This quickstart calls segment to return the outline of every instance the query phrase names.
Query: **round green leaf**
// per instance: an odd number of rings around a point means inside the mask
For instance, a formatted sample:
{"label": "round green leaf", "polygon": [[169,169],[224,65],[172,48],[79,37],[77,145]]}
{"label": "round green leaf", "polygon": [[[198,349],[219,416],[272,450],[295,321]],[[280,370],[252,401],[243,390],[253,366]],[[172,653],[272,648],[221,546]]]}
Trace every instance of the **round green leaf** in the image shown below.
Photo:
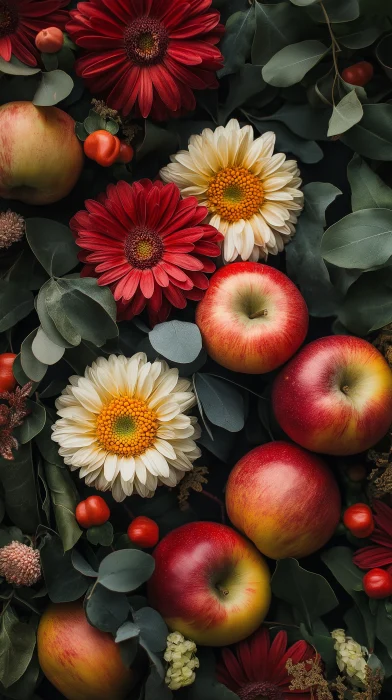
{"label": "round green leaf", "polygon": [[41,68],[35,68],[25,65],[14,56],[12,56],[9,62],[0,57],[0,72],[10,75],[25,76],[30,76],[35,74],[41,72]]}
{"label": "round green leaf", "polygon": [[235,72],[245,63],[246,59],[250,54],[256,24],[255,19],[255,9],[253,5],[244,11],[240,11],[235,13],[230,16],[226,24],[224,36],[220,45],[220,48],[225,59],[224,66],[217,74],[221,77]]}
{"label": "round green leaf", "polygon": [[196,324],[174,320],[156,325],[153,330],[149,332],[149,339],[152,346],[160,355],[174,362],[183,364],[193,362],[198,356],[202,348],[202,340],[200,332]]}
{"label": "round green leaf", "polygon": [[47,533],[41,551],[41,561],[45,580],[50,600],[55,603],[76,601],[85,593],[89,584],[89,580],[72,566],[71,551],[64,552],[62,543],[60,539],[57,535]]}
{"label": "round green leaf", "polygon": [[366,209],[355,212],[345,217],[327,229],[322,239],[321,246],[321,253],[324,259],[339,267],[367,270],[384,264],[392,257],[392,210],[381,208],[375,209]]}
{"label": "round green leaf", "polygon": [[72,91],[74,84],[72,79],[68,74],[61,70],[53,70],[42,74],[41,82],[33,98],[33,103],[37,106],[52,106],[57,104],[68,96]]}
{"label": "round green leaf", "polygon": [[392,161],[392,104],[384,103],[378,104],[367,104],[363,105],[364,116],[360,123],[356,125],[340,138],[349,148],[363,156],[373,159],[387,161]]}
{"label": "round green leaf", "polygon": [[40,433],[45,424],[46,418],[46,412],[44,406],[34,401],[27,399],[26,406],[30,412],[24,420],[17,433],[17,438],[21,444],[27,443]]}
{"label": "round green leaf", "polygon": [[119,550],[108,555],[101,563],[99,569],[99,583],[110,590],[124,593],[132,591],[136,589],[150,578],[155,568],[155,563],[153,557],[139,550]]}
{"label": "round green leaf", "polygon": [[65,348],[59,346],[51,341],[50,339],[45,333],[41,327],[38,329],[34,339],[33,339],[31,348],[34,355],[41,363],[48,365],[52,365],[59,361],[65,352]]}
{"label": "round green leaf", "polygon": [[158,652],[162,651],[166,648],[168,629],[166,624],[160,614],[155,610],[146,606],[136,611],[133,616],[135,624],[140,628],[140,635],[147,647],[153,652]]}
{"label": "round green leaf", "polygon": [[195,387],[197,392],[198,398],[207,417],[213,424],[223,428],[231,432],[239,432],[244,426],[245,419],[244,410],[244,403],[242,395],[233,385],[223,380],[207,374],[196,373],[195,378]]}
{"label": "round green leaf", "polygon": [[21,346],[21,350],[20,357],[22,369],[29,379],[38,382],[43,378],[46,373],[48,365],[39,361],[32,352],[32,345],[38,329],[36,329],[26,337]]}
{"label": "round green leaf", "polygon": [[58,222],[43,218],[36,217],[26,219],[26,234],[27,240],[34,254],[50,276],[61,276],[73,269],[78,263],[77,255],[78,249],[75,243],[74,238],[69,228]]}
{"label": "round green leaf", "polygon": [[330,121],[327,135],[330,137],[342,134],[350,129],[362,119],[363,115],[363,110],[362,105],[354,89],[345,95],[338,104],[334,106]]}
{"label": "round green leaf", "polygon": [[287,87],[301,81],[308,71],[318,63],[328,50],[324,44],[317,40],[308,40],[287,46],[274,55],[266,65],[262,68],[262,75],[265,81],[270,84],[279,87]]}
{"label": "round green leaf", "polygon": [[75,569],[85,576],[95,578],[99,575],[82,556],[76,549],[72,549],[72,563]]}
{"label": "round green leaf", "polygon": [[381,179],[367,164],[358,154],[355,154],[348,166],[347,172],[352,192],[352,207],[353,211],[377,207],[391,209],[392,211],[392,189],[385,184]]}
{"label": "round green leaf", "polygon": [[358,280],[351,285],[339,311],[339,319],[349,331],[361,336],[366,336],[370,333],[386,326],[392,322],[392,281],[389,267],[381,270],[362,274]]}
{"label": "round green leaf", "polygon": [[126,619],[130,610],[126,595],[113,592],[98,584],[93,590],[89,597],[87,595],[87,601],[85,605],[85,610],[87,618],[90,624],[102,631],[114,634]]}
{"label": "round green leaf", "polygon": [[11,328],[28,315],[34,309],[34,298],[31,291],[14,282],[0,280],[0,333]]}
{"label": "round green leaf", "polygon": [[50,280],[44,284],[36,298],[36,308],[41,324],[42,329],[48,338],[55,344],[63,348],[74,347],[64,339],[57,329],[53,321],[48,312],[46,304],[46,294],[50,295],[51,284],[54,280]]}
{"label": "round green leaf", "polygon": [[110,522],[107,522],[102,525],[90,527],[87,531],[87,538],[90,543],[94,545],[109,546],[113,543],[113,527]]}

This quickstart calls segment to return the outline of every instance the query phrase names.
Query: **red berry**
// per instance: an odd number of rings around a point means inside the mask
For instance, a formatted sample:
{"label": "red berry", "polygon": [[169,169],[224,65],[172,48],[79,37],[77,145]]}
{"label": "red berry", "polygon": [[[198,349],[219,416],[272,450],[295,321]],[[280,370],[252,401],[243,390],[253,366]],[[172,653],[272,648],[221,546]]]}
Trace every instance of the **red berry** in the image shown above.
{"label": "red berry", "polygon": [[117,162],[125,163],[126,164],[130,162],[133,158],[134,154],[134,151],[131,145],[130,145],[125,142],[121,141],[120,144],[120,149],[119,154],[117,158]]}
{"label": "red berry", "polygon": [[108,167],[114,164],[117,160],[120,150],[120,141],[118,137],[105,130],[97,130],[89,135],[84,142],[84,151],[86,156],[91,159],[96,161],[100,165],[104,167]]}
{"label": "red berry", "polygon": [[58,52],[62,48],[64,41],[64,37],[63,33],[60,28],[54,27],[50,27],[40,31],[37,35],[35,39],[35,43],[38,50],[44,53],[54,53]]}
{"label": "red berry", "polygon": [[352,85],[363,87],[371,80],[374,74],[374,69],[372,64],[366,61],[362,61],[347,68],[342,71],[342,77],[344,81]]}
{"label": "red berry", "polygon": [[142,547],[151,548],[157,544],[159,540],[159,529],[156,522],[149,518],[144,516],[137,516],[129,526],[127,532],[129,538],[133,543]]}
{"label": "red berry", "polygon": [[356,538],[365,538],[371,535],[375,526],[371,508],[367,504],[359,503],[351,506],[345,511],[343,521],[345,525]]}
{"label": "red berry", "polygon": [[2,353],[0,356],[0,392],[11,391],[16,387],[17,383],[13,373],[13,364],[15,359],[17,355],[13,353]]}
{"label": "red berry", "polygon": [[106,523],[110,516],[110,509],[102,497],[98,496],[90,496],[85,500],[80,502],[77,506],[75,512],[75,516],[77,521],[82,527],[87,528],[94,526],[98,526]]}
{"label": "red berry", "polygon": [[363,588],[368,597],[376,599],[380,599],[388,597],[392,595],[392,576],[386,570],[379,568],[374,568],[365,574],[363,581]]}

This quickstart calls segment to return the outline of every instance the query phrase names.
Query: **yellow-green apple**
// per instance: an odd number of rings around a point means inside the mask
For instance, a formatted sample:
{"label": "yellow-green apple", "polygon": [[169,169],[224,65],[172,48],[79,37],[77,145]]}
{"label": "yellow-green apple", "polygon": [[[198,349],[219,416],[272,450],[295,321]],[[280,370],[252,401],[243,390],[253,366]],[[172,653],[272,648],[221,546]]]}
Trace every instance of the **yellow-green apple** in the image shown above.
{"label": "yellow-green apple", "polygon": [[334,455],[352,455],[368,449],[379,441],[386,433],[392,421],[392,373],[387,363],[379,351],[365,340],[350,336],[337,335],[319,339],[309,344],[282,369],[275,381],[273,389],[273,408],[277,419],[285,433],[294,441],[312,451]]}
{"label": "yellow-green apple", "polygon": [[236,465],[230,474],[226,490],[226,507],[231,522],[252,541],[261,552],[267,556],[276,559],[304,557],[318,550],[330,539],[340,519],[341,504],[340,493],[335,479],[328,467],[318,456],[312,454],[293,444],[279,441],[257,447],[245,455]]}
{"label": "yellow-green apple", "polygon": [[201,332],[204,346],[210,356],[221,365],[231,370],[251,374],[265,373],[275,369],[288,360],[298,349],[306,337],[308,326],[308,313],[305,301],[299,291],[286,275],[267,265],[251,262],[239,262],[222,267],[211,277],[208,289],[198,305],[196,313],[196,322]]}
{"label": "yellow-green apple", "polygon": [[31,102],[22,101],[8,103],[0,107],[0,197],[14,199],[30,204],[43,205],[55,202],[66,196],[76,184],[83,166],[83,149],[74,131],[75,123],[71,116],[56,107],[36,107]]}
{"label": "yellow-green apple", "polygon": [[49,605],[41,618],[37,633],[37,646],[39,662],[43,672],[52,684],[69,700],[124,700],[138,680],[138,674],[125,666],[120,655],[120,651],[111,634],[102,632],[90,625],[87,620],[81,602]]}
{"label": "yellow-green apple", "polygon": [[224,525],[211,522],[196,522],[177,528],[161,540],[153,554],[156,566],[148,585],[149,601],[161,614],[170,628],[201,645],[216,646],[232,644],[245,638],[258,628],[269,608],[271,595],[269,570],[266,563],[254,546],[232,529]]}

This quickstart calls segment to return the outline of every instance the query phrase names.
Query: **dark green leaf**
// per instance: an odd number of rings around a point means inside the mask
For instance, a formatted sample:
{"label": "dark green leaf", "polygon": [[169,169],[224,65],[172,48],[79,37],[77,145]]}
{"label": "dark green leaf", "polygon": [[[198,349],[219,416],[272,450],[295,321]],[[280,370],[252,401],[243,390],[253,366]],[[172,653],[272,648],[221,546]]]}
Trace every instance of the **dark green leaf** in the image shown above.
{"label": "dark green leaf", "polygon": [[214,424],[231,432],[239,432],[244,426],[245,419],[244,408],[244,403],[242,395],[234,386],[221,379],[205,374],[197,373],[195,376],[195,383],[197,394],[207,418]]}
{"label": "dark green leaf", "polygon": [[109,546],[113,543],[113,527],[109,521],[104,524],[99,526],[95,526],[91,527],[87,530],[87,538],[90,543],[94,545]]}
{"label": "dark green leaf", "polygon": [[354,334],[364,336],[387,325],[392,322],[392,281],[389,267],[384,269],[364,274],[350,287],[339,312],[339,320]]}
{"label": "dark green leaf", "polygon": [[45,425],[46,417],[46,412],[44,406],[32,400],[27,400],[26,407],[30,412],[24,420],[22,425],[14,432],[19,442],[23,444],[27,443],[39,434]]}
{"label": "dark green leaf", "polygon": [[363,118],[363,108],[355,90],[352,90],[342,98],[338,104],[334,105],[332,115],[329,124],[328,137],[339,135],[349,130]]}
{"label": "dark green leaf", "polygon": [[118,133],[119,129],[119,123],[113,119],[109,118],[106,122],[105,129],[114,135]]}
{"label": "dark green leaf", "polygon": [[108,555],[101,563],[99,569],[99,582],[104,586],[110,590],[120,592],[129,592],[136,589],[150,578],[155,568],[155,563],[153,557],[139,550],[119,550]]}
{"label": "dark green leaf", "polygon": [[145,693],[144,700],[157,700],[158,697],[160,700],[170,700],[174,697],[172,693],[166,684],[164,679],[160,675],[155,667],[151,667],[151,669],[145,685]]}
{"label": "dark green leaf", "polygon": [[385,264],[392,257],[392,210],[381,208],[359,210],[350,214],[331,226],[324,234],[321,244],[321,253],[325,260],[339,267],[360,269],[365,270]]}
{"label": "dark green leaf", "polygon": [[98,584],[94,588],[87,600],[85,607],[85,611],[90,624],[104,632],[108,632],[115,634],[120,626],[124,623],[130,610],[126,595],[121,593],[116,593],[109,590]]}
{"label": "dark green leaf", "polygon": [[362,582],[363,574],[359,568],[354,565],[352,561],[353,553],[351,549],[343,546],[334,547],[321,554],[321,558],[331,571],[337,580],[349,594],[363,590]]}
{"label": "dark green leaf", "polygon": [[148,607],[144,607],[136,611],[133,616],[135,624],[140,628],[140,635],[147,647],[154,652],[160,652],[165,650],[167,641],[168,629],[166,624],[159,613],[153,609]]}
{"label": "dark green leaf", "polygon": [[133,623],[129,621],[127,621],[117,630],[115,640],[116,643],[120,643],[129,639],[133,639],[139,636],[140,632],[139,627]]}
{"label": "dark green leaf", "polygon": [[75,548],[72,551],[72,563],[75,569],[85,576],[96,578],[98,576],[98,572],[93,569],[90,565]]}
{"label": "dark green leaf", "polygon": [[373,23],[370,25],[362,27],[340,36],[338,34],[338,42],[349,49],[359,49],[372,45],[383,32],[383,28],[380,22],[379,26]]}
{"label": "dark green leaf", "polygon": [[309,27],[309,22],[303,14],[294,7],[286,2],[280,2],[276,4],[263,4],[259,2],[255,2],[256,30],[252,47],[252,63],[258,65],[263,66],[270,60],[273,55],[286,46],[295,43],[306,36],[306,31]]}
{"label": "dark green leaf", "polygon": [[212,649],[200,647],[197,653],[200,663],[200,668],[197,670],[195,682],[187,688],[186,700],[239,700],[237,695],[216,680],[215,663],[215,657]]}
{"label": "dark green leaf", "polygon": [[256,127],[260,134],[270,131],[274,132],[276,136],[276,149],[280,152],[291,152],[299,158],[305,163],[315,163],[320,161],[323,157],[323,152],[319,145],[314,141],[306,140],[296,135],[286,126],[276,121],[267,121],[263,119],[259,119],[250,114],[245,113],[249,121]]}
{"label": "dark green leaf", "polygon": [[41,326],[45,334],[51,341],[53,343],[63,348],[69,348],[74,346],[67,342],[59,332],[56,327],[48,312],[46,304],[46,292],[50,293],[52,280],[50,280],[42,286],[36,299],[36,309],[40,320]]}
{"label": "dark green leaf", "polygon": [[29,244],[34,254],[50,276],[61,276],[73,269],[78,263],[77,255],[78,249],[75,243],[74,238],[69,228],[58,222],[43,218],[28,218],[26,221],[26,236]]}
{"label": "dark green leaf", "polygon": [[228,96],[224,104],[221,109],[221,121],[225,122],[232,112],[243,105],[253,96],[259,93],[264,89],[266,85],[261,75],[261,71],[259,67],[248,63],[241,67],[239,71],[230,78],[230,87]]}
{"label": "dark green leaf", "polygon": [[274,595],[295,607],[298,611],[308,630],[312,632],[312,622],[333,609],[338,605],[338,601],[329,583],[320,575],[307,571],[301,567],[294,558],[277,561],[276,569],[272,578],[272,590]]}
{"label": "dark green leaf", "polygon": [[320,246],[325,224],[325,211],[341,192],[333,184],[313,182],[304,187],[305,203],[305,209],[297,224],[296,235],[286,248],[286,256],[287,272],[290,278],[299,285],[300,290],[306,301],[310,314],[319,317],[326,317],[334,315],[337,311],[340,301],[340,296],[332,285],[327,268],[321,256]]}
{"label": "dark green leaf", "polygon": [[40,326],[37,330],[37,332],[33,340],[31,347],[32,352],[36,359],[43,364],[52,365],[58,362],[62,357],[65,351],[65,348],[53,343]]}
{"label": "dark green leaf", "polygon": [[[360,13],[358,0],[337,0],[324,0],[324,6],[328,19],[331,23],[341,23],[353,21],[359,17]],[[315,4],[312,4],[308,11],[310,15],[315,22],[322,22],[326,23],[327,19],[319,3]]]}
{"label": "dark green leaf", "polygon": [[83,122],[85,130],[90,134],[97,130],[104,130],[106,127],[106,120],[96,112],[94,110],[90,110],[89,116]]}
{"label": "dark green leaf", "polygon": [[243,11],[237,12],[230,16],[226,24],[224,36],[220,45],[221,51],[224,57],[224,67],[217,73],[220,77],[234,73],[245,64],[246,60],[250,57],[252,43],[256,27],[255,12],[254,4]]}
{"label": "dark green leaf", "polygon": [[274,55],[262,69],[262,75],[265,81],[270,84],[279,87],[287,87],[295,84],[301,81],[308,71],[318,63],[328,50],[324,44],[317,40],[311,39],[287,46]]}
{"label": "dark green leaf", "polygon": [[55,516],[58,531],[63,544],[64,552],[72,549],[81,536],[82,532],[77,523],[75,516],[75,509],[79,499],[78,494],[68,470],[53,464],[46,462],[44,467],[46,479],[49,488]]}
{"label": "dark green leaf", "polygon": [[81,574],[72,566],[71,551],[64,552],[62,543],[60,538],[54,534],[46,534],[44,543],[41,549],[41,561],[46,584],[50,600],[55,603],[68,602],[78,600],[87,590],[89,583],[88,579]]}
{"label": "dark green leaf", "polygon": [[384,600],[380,600],[378,603],[376,623],[376,636],[386,647],[390,656],[391,656],[392,652],[392,619],[388,614],[386,609]]}
{"label": "dark green leaf", "polygon": [[196,324],[174,320],[156,325],[153,330],[149,332],[149,340],[154,350],[164,357],[174,362],[181,363],[191,363],[197,358],[202,349],[202,340],[200,332]]}
{"label": "dark green leaf", "polygon": [[46,73],[42,73],[41,82],[33,98],[33,103],[37,106],[52,106],[57,104],[68,96],[72,91],[74,84],[72,79],[68,74],[61,70],[54,70]]}
{"label": "dark green leaf", "polygon": [[21,346],[20,358],[22,369],[29,379],[38,382],[43,378],[46,373],[48,366],[45,364],[40,362],[34,355],[32,351],[32,345],[38,329],[36,329],[26,337]]}
{"label": "dark green leaf", "polygon": [[[329,119],[331,113],[329,109],[316,109],[308,104],[298,104],[286,102],[273,116],[273,120],[281,121],[295,134],[306,140],[310,139],[315,140],[326,140]],[[263,119],[269,120],[269,117]]]}
{"label": "dark green leaf", "polygon": [[0,499],[0,523],[1,523],[5,515],[5,505],[2,499]]}
{"label": "dark green leaf", "polygon": [[12,56],[9,62],[0,57],[0,72],[10,75],[25,76],[30,76],[35,74],[41,72],[41,69],[37,67],[33,67],[25,65],[14,56]]}
{"label": "dark green leaf", "polygon": [[336,651],[334,647],[335,641],[329,634],[327,628],[323,629],[323,633],[318,633],[315,630],[319,625],[321,628],[325,627],[322,622],[316,620],[313,626],[314,627],[314,633],[310,635],[303,623],[300,624],[300,629],[302,637],[317,650],[326,666],[326,671],[332,675],[336,670]]}
{"label": "dark green leaf", "polygon": [[[139,161],[151,154],[155,156],[157,152],[170,154],[176,152],[178,149],[178,135],[166,129],[159,126],[148,120],[145,120],[145,135],[143,141],[136,151],[136,161]],[[179,123],[177,119],[175,123]]]}
{"label": "dark green leaf", "polygon": [[49,463],[58,465],[60,467],[64,467],[64,462],[62,457],[58,453],[58,445],[51,439],[52,431],[51,429],[52,421],[47,417],[46,423],[40,433],[36,436],[35,441],[44,459]]}
{"label": "dark green leaf", "polygon": [[[40,700],[37,695],[33,694],[34,689],[36,686],[38,681],[40,668],[39,666],[37,653],[35,651],[29,664],[23,675],[19,678],[17,682],[8,687],[4,696],[13,700]],[[0,683],[0,692],[4,693],[4,686]]]}
{"label": "dark green leaf", "polygon": [[[29,377],[25,373],[22,368],[21,363],[20,354],[14,359],[13,369],[13,373],[19,385],[23,386],[30,381]],[[32,388],[29,395],[32,396],[38,386],[39,382],[32,382]]]}
{"label": "dark green leaf", "polygon": [[31,444],[28,445],[21,445],[18,450],[14,453],[14,460],[11,462],[0,458],[0,481],[3,487],[6,511],[13,524],[22,529],[25,534],[34,534],[39,522],[39,512],[37,499],[35,478],[31,452]]}
{"label": "dark green leaf", "polygon": [[350,183],[352,195],[352,207],[353,211],[378,207],[383,208],[392,209],[392,191],[358,154],[355,154],[348,166],[348,178]]}
{"label": "dark green leaf", "polygon": [[85,124],[80,122],[76,122],[75,127],[75,131],[76,135],[81,141],[85,141],[89,134],[86,130],[84,125]]}
{"label": "dark green leaf", "polygon": [[210,452],[220,460],[225,463],[228,462],[237,439],[236,435],[216,426],[211,426],[211,437],[206,430],[202,430],[202,434],[198,442],[206,448]]}
{"label": "dark green leaf", "polygon": [[41,58],[46,71],[52,71],[57,69],[58,67],[58,58],[57,53],[52,54],[50,53],[45,53],[41,52]]}
{"label": "dark green leaf", "polygon": [[26,670],[31,660],[34,651],[36,640],[35,630],[33,626],[19,621],[11,607],[8,607],[3,613],[1,617],[0,630],[0,681],[6,688],[19,680]]}
{"label": "dark green leaf", "polygon": [[28,315],[34,309],[34,298],[31,292],[15,282],[0,280],[0,307],[1,311],[0,322],[0,333],[11,328]]}
{"label": "dark green leaf", "polygon": [[388,161],[392,161],[392,104],[383,103],[385,104],[368,104],[363,105],[364,116],[360,123],[355,126],[348,132],[343,135],[341,139],[349,148],[363,156],[373,159]]}

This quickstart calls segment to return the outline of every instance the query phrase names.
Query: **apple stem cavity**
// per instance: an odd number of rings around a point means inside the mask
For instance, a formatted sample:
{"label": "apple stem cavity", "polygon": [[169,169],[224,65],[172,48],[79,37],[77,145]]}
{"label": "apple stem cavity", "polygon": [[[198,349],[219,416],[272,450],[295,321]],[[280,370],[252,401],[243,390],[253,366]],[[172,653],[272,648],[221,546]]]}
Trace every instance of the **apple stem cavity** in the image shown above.
{"label": "apple stem cavity", "polygon": [[350,389],[348,385],[344,385],[342,388],[342,392],[347,395],[349,394]]}
{"label": "apple stem cavity", "polygon": [[229,590],[225,589],[227,588],[222,588],[221,586],[217,584],[216,587],[220,594],[226,597],[227,596],[229,595]]}
{"label": "apple stem cavity", "polygon": [[268,311],[267,309],[263,309],[249,315],[249,318],[253,320],[254,319],[267,316],[268,315]]}

